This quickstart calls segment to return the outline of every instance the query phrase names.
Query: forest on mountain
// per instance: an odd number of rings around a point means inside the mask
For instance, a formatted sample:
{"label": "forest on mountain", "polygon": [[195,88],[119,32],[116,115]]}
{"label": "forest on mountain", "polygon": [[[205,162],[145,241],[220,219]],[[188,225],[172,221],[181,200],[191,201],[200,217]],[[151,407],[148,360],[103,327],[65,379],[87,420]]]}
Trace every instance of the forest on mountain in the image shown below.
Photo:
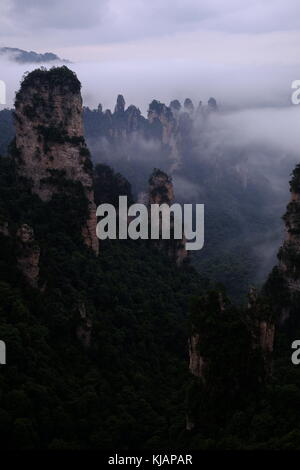
{"label": "forest on mountain", "polygon": [[[78,79],[64,67],[50,72],[38,71],[26,77],[18,94],[14,117],[19,134],[11,143],[14,132],[9,111],[0,112],[0,126],[3,136],[0,166],[0,336],[7,344],[7,364],[0,369],[0,425],[1,447],[11,449],[295,449],[300,447],[300,370],[291,363],[291,342],[300,332],[297,310],[299,300],[291,285],[298,281],[299,170],[295,170],[290,185],[296,197],[286,216],[293,239],[283,244],[282,261],[274,269],[261,289],[249,291],[252,258],[247,247],[256,243],[252,232],[240,250],[231,237],[244,240],[244,221],[260,233],[280,221],[281,213],[267,217],[263,207],[268,187],[261,181],[249,181],[245,187],[231,168],[220,168],[218,163],[192,161],[191,136],[183,139],[192,120],[189,116],[191,105],[187,100],[182,118],[175,119],[173,112],[157,102],[151,104],[149,117],[126,120],[124,114],[137,117],[135,108],[125,112],[123,99],[118,98],[113,124],[102,125],[109,113],[84,109],[85,134],[90,150],[85,145],[85,136],[66,134],[80,106]],[[99,256],[88,244],[84,228],[89,218],[89,196],[83,178],[92,177],[95,205],[107,202],[115,205],[119,195],[126,195],[134,202],[147,190],[163,154],[167,158],[161,172],[171,171],[176,197],[176,181],[180,167],[181,175],[203,183],[202,203],[207,196],[208,234],[213,239],[203,262],[191,259],[178,266],[168,253],[150,241],[107,240],[100,243]],[[63,170],[50,171],[48,178],[44,178],[43,162],[58,163],[72,152],[77,179],[70,179]],[[60,115],[65,119],[55,125],[56,133],[44,130],[44,117],[50,108],[53,121]],[[142,146],[150,142],[140,163],[130,156],[134,139]],[[98,152],[87,127],[97,134],[98,126],[103,133]],[[43,93],[28,112],[27,98],[41,89]],[[233,301],[218,280],[229,279],[228,288],[240,302]],[[31,168],[31,157],[36,170],[31,180],[23,175]],[[38,193],[36,182],[37,175],[47,191]],[[29,147],[33,141],[41,150],[33,155]],[[207,113],[215,102],[211,101],[201,118],[204,126]],[[177,160],[176,149],[185,149],[191,153],[180,152],[183,159]],[[30,123],[30,138],[21,131]],[[81,132],[81,121],[75,121],[76,129]],[[111,156],[109,167],[103,152]],[[233,251],[225,255],[231,240]],[[199,193],[188,202],[198,201]]]}

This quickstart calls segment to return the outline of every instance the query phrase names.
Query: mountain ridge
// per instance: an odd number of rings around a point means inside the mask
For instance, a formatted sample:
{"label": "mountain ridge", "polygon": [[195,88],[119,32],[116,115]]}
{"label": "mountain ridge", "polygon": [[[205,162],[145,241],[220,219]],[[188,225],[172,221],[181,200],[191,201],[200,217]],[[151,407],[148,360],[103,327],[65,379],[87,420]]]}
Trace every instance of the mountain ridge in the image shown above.
{"label": "mountain ridge", "polygon": [[49,52],[42,53],[38,53],[34,51],[27,51],[22,49],[10,47],[0,47],[0,57],[3,57],[20,64],[31,63],[47,63],[51,62],[70,63],[70,61],[66,59],[62,59],[57,55],[53,53]]}

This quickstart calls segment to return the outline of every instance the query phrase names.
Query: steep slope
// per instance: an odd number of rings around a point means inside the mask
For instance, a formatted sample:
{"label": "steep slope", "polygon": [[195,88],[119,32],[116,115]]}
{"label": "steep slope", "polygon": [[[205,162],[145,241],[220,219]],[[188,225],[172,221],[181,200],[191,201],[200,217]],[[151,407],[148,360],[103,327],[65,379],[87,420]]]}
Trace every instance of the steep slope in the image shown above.
{"label": "steep slope", "polygon": [[86,242],[97,254],[98,250],[98,241],[95,234],[96,222],[93,184],[92,165],[89,152],[83,134],[81,86],[75,74],[66,67],[52,69],[48,71],[40,69],[32,72],[24,78],[20,90],[16,96],[15,113],[16,140],[13,154],[16,162],[18,176],[30,181],[32,189],[42,200],[49,200],[56,192],[61,190],[62,177],[82,185],[85,194],[88,200],[88,219],[82,228]]}
{"label": "steep slope", "polygon": [[8,151],[8,147],[10,143],[13,139],[15,135],[15,130],[14,126],[13,121],[12,111],[8,109],[5,109],[0,111],[0,155],[5,156],[3,155],[7,155]]}
{"label": "steep slope", "polygon": [[[121,173],[131,182],[133,194],[138,198],[146,189],[149,175],[155,166],[172,177],[177,201],[181,203],[205,203],[205,242],[202,251],[191,253],[191,261],[199,272],[216,282],[222,282],[234,298],[240,302],[244,300],[251,285],[263,283],[276,258],[276,250],[280,243],[281,225],[276,213],[284,208],[286,195],[271,184],[275,173],[280,182],[289,171],[289,167],[285,162],[281,166],[277,164],[264,146],[252,149],[250,145],[239,148],[224,146],[222,138],[222,128],[218,133],[214,126],[215,119],[218,123],[218,107],[215,99],[211,98],[207,105],[200,103],[196,107],[188,97],[182,105],[178,100],[172,100],[169,106],[154,99],[149,105],[147,118],[143,117],[138,109],[133,106],[126,107],[124,98],[120,95],[114,111],[103,110],[101,105],[97,110],[84,109],[85,134],[94,162],[105,162]],[[272,164],[263,169],[252,163],[261,152]]]}
{"label": "steep slope", "polygon": [[[203,249],[191,254],[191,261],[201,274],[225,285],[230,295],[242,303],[251,285],[263,283],[276,259],[276,250],[280,243],[282,226],[276,214],[284,210],[286,195],[271,184],[273,179],[281,181],[291,171],[286,161],[278,165],[267,148],[224,148],[218,141],[223,138],[211,126],[211,118],[218,115],[215,100],[211,99],[208,105],[200,103],[198,107],[188,98],[183,106],[178,100],[174,100],[167,106],[155,100],[150,104],[147,118],[143,116],[138,108],[132,105],[126,107],[125,98],[120,94],[113,110],[103,110],[101,104],[95,111],[85,107],[83,112],[85,135],[94,163],[106,164],[126,177],[131,184],[134,197],[138,199],[147,189],[149,176],[155,166],[172,177],[177,201],[183,203],[205,203],[205,241]],[[268,165],[263,169],[258,166],[253,170],[250,163],[261,154],[266,155],[265,160],[272,161],[272,165]],[[2,120],[0,111],[0,131]],[[9,138],[3,139],[8,143]]]}
{"label": "steep slope", "polygon": [[293,170],[290,185],[291,198],[283,218],[285,225],[285,238],[278,252],[278,264],[274,268],[268,279],[264,288],[265,292],[272,298],[273,307],[276,311],[278,320],[281,324],[286,325],[292,329],[300,326],[299,314],[298,314],[300,299],[300,274],[299,265],[300,227],[300,164]]}
{"label": "steep slope", "polygon": [[[172,180],[167,174],[158,169],[154,169],[149,179],[148,207],[154,204],[171,206],[174,201],[174,190]],[[185,236],[181,239],[174,239],[174,214],[170,214],[170,239],[166,240],[152,241],[158,248],[165,251],[171,259],[173,259],[179,267],[187,258],[187,251],[185,247]],[[161,238],[162,227],[160,227],[160,236]]]}
{"label": "steep slope", "polygon": [[187,428],[190,437],[185,442],[193,448],[208,449],[300,449],[299,430],[300,369],[291,362],[291,343],[300,336],[299,310],[300,300],[298,289],[298,247],[299,241],[298,220],[300,212],[299,199],[299,164],[293,172],[290,184],[291,192],[291,201],[288,205],[284,220],[286,224],[286,237],[278,255],[279,261],[272,271],[260,292],[251,289],[248,296],[248,306],[243,308],[232,305],[221,288],[207,293],[203,296],[195,298],[191,307],[189,348],[190,360],[190,381],[187,391]]}
{"label": "steep slope", "polygon": [[[200,290],[203,283],[193,269],[186,267],[179,270],[169,258],[150,244],[137,241],[103,241],[100,257],[86,245],[81,228],[88,218],[91,168],[81,164],[88,155],[80,155],[80,149],[86,148],[81,138],[79,85],[76,78],[64,69],[28,75],[18,95],[16,108],[17,132],[14,158],[0,158],[0,338],[7,343],[7,363],[0,371],[0,427],[1,447],[11,449],[45,449],[170,448],[176,446],[174,438],[184,427],[184,386],[186,378],[186,320],[189,297]],[[130,194],[130,188],[125,180],[103,166],[97,168],[94,191],[98,202],[115,203],[118,194]],[[37,104],[34,110],[26,108],[34,95]],[[63,172],[48,180],[49,169]],[[49,132],[53,128],[61,130],[59,134]],[[36,147],[40,149],[39,159],[35,152]]]}

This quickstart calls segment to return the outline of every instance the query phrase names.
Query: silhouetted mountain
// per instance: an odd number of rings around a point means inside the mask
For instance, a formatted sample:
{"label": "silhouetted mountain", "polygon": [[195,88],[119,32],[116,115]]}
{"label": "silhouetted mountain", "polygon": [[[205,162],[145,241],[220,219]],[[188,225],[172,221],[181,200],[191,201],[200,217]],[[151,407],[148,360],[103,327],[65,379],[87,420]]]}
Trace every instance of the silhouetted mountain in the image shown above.
{"label": "silhouetted mountain", "polygon": [[69,63],[69,60],[59,58],[57,55],[49,52],[43,53],[37,53],[33,51],[26,51],[18,48],[4,47],[0,47],[0,57],[2,56],[3,58],[8,59],[15,62],[23,64],[26,63],[39,63],[58,62]]}

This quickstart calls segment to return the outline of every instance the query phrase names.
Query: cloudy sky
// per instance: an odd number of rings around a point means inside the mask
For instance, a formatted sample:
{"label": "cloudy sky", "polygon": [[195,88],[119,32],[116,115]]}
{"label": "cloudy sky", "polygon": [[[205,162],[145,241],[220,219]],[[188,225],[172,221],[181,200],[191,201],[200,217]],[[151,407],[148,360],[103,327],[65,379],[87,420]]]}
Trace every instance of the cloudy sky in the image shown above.
{"label": "cloudy sky", "polygon": [[225,63],[263,63],[298,64],[300,60],[299,48],[300,4],[298,0],[203,0],[29,0],[1,0],[0,11],[1,44],[42,51],[49,50],[68,56],[72,60],[93,59],[129,58],[153,55],[183,58],[188,56],[210,61],[221,60]]}
{"label": "cloudy sky", "polygon": [[195,99],[207,99],[212,93],[227,104],[235,99],[248,106],[259,103],[266,105],[277,103],[286,104],[290,96],[290,81],[300,78],[300,0],[186,0],[0,0],[0,46],[18,47],[39,52],[49,51],[71,60],[84,85],[83,93],[87,103],[94,103],[95,87],[107,87],[103,104],[110,104],[113,96],[120,91],[120,81],[122,77],[124,90],[129,100],[138,99],[142,108],[155,92],[158,99],[170,99],[176,93],[182,99],[186,93]]}

